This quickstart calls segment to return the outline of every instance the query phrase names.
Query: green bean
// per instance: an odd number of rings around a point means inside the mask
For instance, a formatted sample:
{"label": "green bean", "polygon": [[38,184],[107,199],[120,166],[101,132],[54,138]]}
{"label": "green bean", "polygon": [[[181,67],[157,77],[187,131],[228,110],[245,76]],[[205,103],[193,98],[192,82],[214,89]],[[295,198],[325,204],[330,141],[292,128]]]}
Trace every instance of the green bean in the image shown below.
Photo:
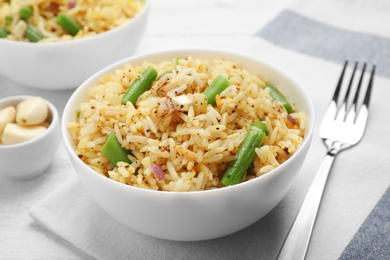
{"label": "green bean", "polygon": [[206,95],[208,102],[208,104],[215,105],[216,103],[215,98],[217,94],[219,94],[229,86],[233,84],[225,77],[221,75],[218,76],[218,77],[214,79],[214,80],[210,85],[204,92],[205,96]]}
{"label": "green bean", "polygon": [[152,83],[156,78],[157,76],[157,72],[154,68],[150,67],[149,66],[141,75],[141,77],[133,81],[133,82],[126,91],[121,101],[122,104],[124,105],[129,101],[135,104],[139,96],[149,89]]}
{"label": "green bean", "polygon": [[6,16],[4,20],[4,27],[7,28],[12,24],[13,17],[11,16]]}
{"label": "green bean", "polygon": [[128,157],[129,153],[125,148],[124,149],[118,141],[114,133],[110,133],[108,136],[106,141],[102,147],[102,151],[104,155],[108,158],[111,163],[117,167],[118,162],[125,162],[129,164],[131,164],[132,163]]}
{"label": "green bean", "polygon": [[251,163],[246,172],[246,175],[255,175],[256,173],[254,169],[254,167],[253,163]]}
{"label": "green bean", "polygon": [[81,110],[79,109],[77,109],[76,112],[76,117],[79,118],[81,114]]}
{"label": "green bean", "polygon": [[56,19],[56,22],[64,28],[67,32],[73,36],[75,36],[81,29],[81,27],[74,21],[69,17],[65,14],[63,13],[59,15],[58,15]]}
{"label": "green bean", "polygon": [[167,74],[173,73],[172,72],[172,70],[168,70],[164,72],[160,75],[158,77],[156,80],[158,81],[159,80],[164,76]]}
{"label": "green bean", "polygon": [[2,28],[0,28],[0,38],[4,38],[8,36],[9,32],[8,34],[8,31]]}
{"label": "green bean", "polygon": [[270,94],[273,99],[282,103],[283,107],[284,106],[288,113],[291,113],[293,111],[292,107],[283,95],[276,89],[270,85],[269,84],[265,84],[265,88],[266,87],[270,89]]}
{"label": "green bean", "polygon": [[266,135],[269,135],[269,131],[265,123],[261,121],[257,121],[253,122],[249,125],[252,126],[256,127],[258,128],[266,133]]}
{"label": "green bean", "polygon": [[30,6],[24,6],[19,9],[19,17],[23,20],[27,21],[27,20],[31,15],[33,11],[32,7]]}
{"label": "green bean", "polygon": [[178,57],[180,58],[176,58],[176,65],[180,64],[179,63],[179,60],[182,59],[187,59],[187,57]]}
{"label": "green bean", "polygon": [[43,39],[44,37],[38,30],[38,29],[33,26],[29,24],[27,27],[25,34],[26,39],[27,38],[32,42],[37,42]]}
{"label": "green bean", "polygon": [[264,131],[255,129],[253,129],[248,132],[236,155],[236,158],[230,166],[226,170],[221,180],[221,183],[226,186],[236,184],[240,182],[245,176],[247,171],[249,167],[253,162],[256,155],[255,149],[259,147],[263,141],[266,135]]}

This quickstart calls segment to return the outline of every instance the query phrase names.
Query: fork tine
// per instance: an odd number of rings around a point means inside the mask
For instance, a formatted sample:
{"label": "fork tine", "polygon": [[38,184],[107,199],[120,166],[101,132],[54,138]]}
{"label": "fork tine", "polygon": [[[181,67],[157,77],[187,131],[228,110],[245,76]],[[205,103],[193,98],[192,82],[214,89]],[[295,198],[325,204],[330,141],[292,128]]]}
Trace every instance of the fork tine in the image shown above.
{"label": "fork tine", "polygon": [[348,62],[348,60],[347,59],[344,63],[343,69],[338,82],[333,96],[332,101],[334,101],[337,105],[338,103],[338,99],[339,95],[343,80],[345,72]]}
{"label": "fork tine", "polygon": [[366,63],[364,63],[363,66],[361,73],[361,74],[357,87],[353,101],[351,105],[351,107],[346,116],[345,121],[347,122],[354,123],[357,111],[359,95],[361,87],[365,72],[366,68]]}
{"label": "fork tine", "polygon": [[347,104],[350,93],[352,86],[355,74],[357,68],[358,62],[355,62],[352,74],[350,78],[349,84],[347,90],[347,91],[344,98],[343,104],[345,104],[345,109],[347,109]]}
{"label": "fork tine", "polygon": [[363,106],[364,104],[367,108],[369,106],[370,98],[372,90],[373,82],[373,80],[375,72],[376,65],[374,64],[371,71],[371,74],[369,82],[366,93],[363,103]]}
{"label": "fork tine", "polygon": [[340,120],[343,121],[347,119],[346,117],[347,115],[348,105],[347,105],[353,82],[358,63],[356,62],[355,62],[352,74],[350,78],[349,84],[343,100],[339,109],[336,116],[336,120]]}
{"label": "fork tine", "polygon": [[368,107],[372,90],[373,84],[373,80],[375,72],[375,63],[372,68],[371,73],[370,79],[369,81],[363,103],[360,109],[356,118],[355,124],[363,133],[367,122],[368,116]]}
{"label": "fork tine", "polygon": [[363,66],[360,79],[358,84],[357,88],[353,102],[354,107],[355,105],[355,109],[356,111],[356,106],[358,101],[359,95],[360,90],[362,82],[366,67],[366,63],[364,63]]}
{"label": "fork tine", "polygon": [[348,64],[348,60],[345,60],[344,65],[334,92],[332,99],[324,115],[323,121],[333,121],[336,117],[338,113],[338,108],[337,110],[338,105],[338,101],[340,92],[342,85],[345,72]]}

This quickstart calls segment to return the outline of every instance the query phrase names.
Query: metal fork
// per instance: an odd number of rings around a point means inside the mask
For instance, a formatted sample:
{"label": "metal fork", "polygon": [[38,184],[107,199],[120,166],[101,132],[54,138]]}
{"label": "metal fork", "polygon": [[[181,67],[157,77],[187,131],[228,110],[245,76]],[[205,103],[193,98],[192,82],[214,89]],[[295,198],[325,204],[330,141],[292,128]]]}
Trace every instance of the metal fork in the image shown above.
{"label": "metal fork", "polygon": [[364,99],[359,109],[359,93],[362,92],[361,87],[366,68],[366,63],[364,63],[361,74],[352,103],[349,106],[348,103],[358,62],[355,63],[345,96],[342,100],[342,102],[339,106],[339,98],[343,80],[348,61],[345,61],[335,92],[323,119],[320,130],[320,136],[326,145],[328,150],[311,185],[298,214],[278,255],[278,260],[287,259],[297,260],[305,258],[306,252],[323,192],[332,164],[336,156],[339,152],[356,144],[360,141],[364,133],[368,117],[368,109],[375,71],[375,65],[372,66],[371,74]]}

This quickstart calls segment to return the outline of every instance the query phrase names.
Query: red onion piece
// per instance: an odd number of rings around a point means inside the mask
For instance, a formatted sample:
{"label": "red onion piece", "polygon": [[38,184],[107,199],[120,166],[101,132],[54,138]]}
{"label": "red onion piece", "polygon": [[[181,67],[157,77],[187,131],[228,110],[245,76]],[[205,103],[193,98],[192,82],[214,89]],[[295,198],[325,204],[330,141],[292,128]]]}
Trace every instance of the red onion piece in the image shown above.
{"label": "red onion piece", "polygon": [[156,164],[151,164],[150,167],[151,169],[158,181],[163,181],[165,179],[165,175],[160,165]]}
{"label": "red onion piece", "polygon": [[294,126],[296,123],[295,119],[293,118],[289,115],[288,114],[287,118]]}
{"label": "red onion piece", "polygon": [[76,2],[71,0],[69,1],[68,2],[68,8],[71,9],[75,7],[76,6]]}

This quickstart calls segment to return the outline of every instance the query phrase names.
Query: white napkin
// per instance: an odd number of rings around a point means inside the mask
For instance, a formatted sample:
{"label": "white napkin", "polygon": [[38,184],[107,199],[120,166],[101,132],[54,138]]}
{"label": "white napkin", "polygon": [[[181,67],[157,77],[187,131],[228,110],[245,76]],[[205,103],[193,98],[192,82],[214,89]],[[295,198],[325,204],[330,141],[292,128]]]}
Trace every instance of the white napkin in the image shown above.
{"label": "white napkin", "polygon": [[68,181],[42,201],[30,211],[30,216],[47,229],[52,231],[84,252],[97,259],[230,259],[243,257],[248,259],[260,256],[265,259],[274,258],[282,238],[281,234],[285,233],[288,227],[285,223],[285,218],[291,218],[290,208],[292,203],[287,199],[282,203],[273,212],[251,227],[230,236],[213,240],[198,242],[179,242],[157,239],[141,234],[126,227],[112,218],[96,204],[83,187],[78,177],[71,175]]}
{"label": "white napkin", "polygon": [[139,252],[146,249],[147,245],[142,243],[143,239],[143,235],[137,233],[125,227],[111,218],[108,214],[101,209],[86,192],[77,176],[71,176],[68,181],[40,203],[40,204],[31,210],[30,215],[39,223],[60,236],[93,257],[100,259],[119,259],[127,256],[130,248],[134,249],[137,257],[142,256]]}

